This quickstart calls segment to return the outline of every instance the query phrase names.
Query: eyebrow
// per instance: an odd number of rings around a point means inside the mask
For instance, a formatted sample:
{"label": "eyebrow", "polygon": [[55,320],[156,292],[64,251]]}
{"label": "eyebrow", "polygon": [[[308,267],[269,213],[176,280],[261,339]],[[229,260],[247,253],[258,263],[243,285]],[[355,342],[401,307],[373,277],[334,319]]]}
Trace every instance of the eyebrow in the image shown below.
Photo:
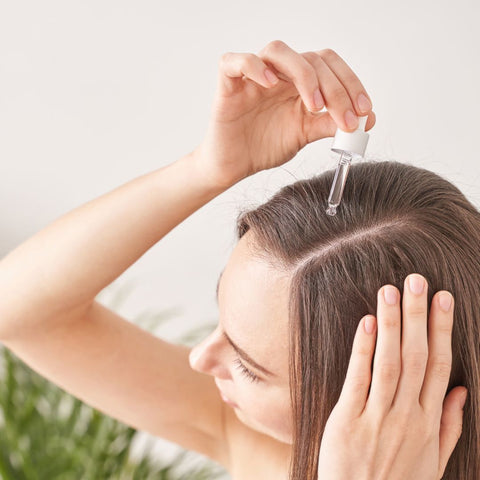
{"label": "eyebrow", "polygon": [[[223,335],[224,337],[238,354],[241,357],[252,366],[259,371],[263,372],[266,376],[275,377],[277,376],[275,374],[259,364],[255,360],[236,344],[234,342],[228,335],[224,330]],[[219,277],[218,282],[217,280],[216,294],[217,306],[218,304],[218,294],[220,281],[222,277],[223,269]]]}

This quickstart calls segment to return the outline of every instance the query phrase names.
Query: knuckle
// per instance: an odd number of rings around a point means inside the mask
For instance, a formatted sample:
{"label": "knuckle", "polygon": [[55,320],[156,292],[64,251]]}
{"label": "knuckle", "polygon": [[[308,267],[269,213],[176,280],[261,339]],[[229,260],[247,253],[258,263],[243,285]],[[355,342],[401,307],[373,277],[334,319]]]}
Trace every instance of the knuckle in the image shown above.
{"label": "knuckle", "polygon": [[220,63],[224,63],[228,62],[231,58],[232,54],[232,52],[225,52],[221,55],[220,59]]}
{"label": "knuckle", "polygon": [[418,318],[422,317],[422,318],[426,316],[426,310],[424,306],[419,304],[411,304],[413,305],[409,305],[406,309],[406,315],[413,318]]}
{"label": "knuckle", "polygon": [[312,66],[308,65],[306,65],[300,69],[299,73],[297,77],[298,80],[303,83],[308,83],[314,78],[316,82],[317,81],[315,72]]}
{"label": "knuckle", "polygon": [[423,372],[425,368],[428,358],[428,352],[408,352],[405,356],[404,361],[406,369],[415,374]]}
{"label": "knuckle", "polygon": [[437,332],[444,335],[450,336],[452,332],[453,322],[451,321],[447,321],[449,322],[438,322],[435,328],[436,328]]}
{"label": "knuckle", "polygon": [[397,381],[400,373],[400,366],[396,363],[383,363],[379,365],[379,369],[378,373],[381,382],[389,384]]}
{"label": "knuckle", "polygon": [[451,356],[446,354],[437,354],[432,360],[432,372],[435,376],[441,380],[446,381],[450,378],[451,370]]}
{"label": "knuckle", "polygon": [[369,347],[363,346],[359,346],[356,350],[357,355],[363,357],[368,357],[372,355],[372,349]]}
{"label": "knuckle", "polygon": [[279,40],[274,40],[270,42],[269,42],[267,46],[266,47],[266,51],[276,51],[274,52],[282,51],[285,49],[286,45],[283,41]]}
{"label": "knuckle", "polygon": [[396,429],[405,430],[411,421],[412,409],[412,405],[409,403],[396,403],[392,408],[392,415],[394,419]]}
{"label": "knuckle", "polygon": [[312,62],[316,61],[319,58],[317,54],[316,53],[312,51],[310,51],[302,53],[302,56],[307,60],[311,62]]}
{"label": "knuckle", "polygon": [[256,55],[252,53],[247,53],[243,55],[242,58],[241,62],[243,66],[246,66],[251,65],[256,62]]}
{"label": "knuckle", "polygon": [[255,54],[248,52],[250,53],[245,53],[243,56],[243,60],[246,64],[247,63],[255,62],[257,57]]}
{"label": "knuckle", "polygon": [[382,326],[383,327],[387,329],[395,329],[399,328],[400,324],[400,320],[398,316],[390,315],[386,315],[382,318],[381,322]]}
{"label": "knuckle", "polygon": [[354,73],[350,72],[345,72],[344,76],[342,77],[342,81],[347,85],[354,87],[360,87],[359,92],[358,90],[357,94],[363,91],[364,94],[368,97],[364,91],[361,85],[357,85],[359,84],[359,80],[357,76]]}
{"label": "knuckle", "polygon": [[401,403],[391,410],[394,419],[396,435],[402,442],[407,436],[412,435],[412,430],[416,430],[413,434],[416,439],[417,434],[423,437],[426,436],[422,429],[426,427],[422,422],[416,421],[415,410],[416,412],[416,406],[412,403]]}
{"label": "knuckle", "polygon": [[423,439],[423,443],[426,444],[432,439],[438,436],[438,428],[436,428],[433,422],[418,421],[412,424],[413,434],[416,439]]}
{"label": "knuckle", "polygon": [[327,59],[330,58],[338,57],[337,53],[332,49],[330,48],[325,48],[327,49],[322,49],[319,53],[322,57]]}
{"label": "knuckle", "polygon": [[357,375],[351,379],[351,387],[354,394],[360,393],[364,391],[366,385],[370,383],[370,379],[371,380],[369,375]]}
{"label": "knuckle", "polygon": [[334,88],[329,92],[329,98],[335,102],[335,103],[339,103],[344,100],[346,96],[346,92],[344,88],[340,86],[338,86]]}

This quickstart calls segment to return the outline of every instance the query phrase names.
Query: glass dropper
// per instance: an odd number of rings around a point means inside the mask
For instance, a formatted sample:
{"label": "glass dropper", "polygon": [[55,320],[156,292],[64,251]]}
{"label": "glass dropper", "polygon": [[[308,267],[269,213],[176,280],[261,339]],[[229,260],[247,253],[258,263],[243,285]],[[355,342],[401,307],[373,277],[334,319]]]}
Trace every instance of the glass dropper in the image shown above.
{"label": "glass dropper", "polygon": [[336,210],[340,203],[342,196],[351,162],[352,158],[352,154],[346,151],[342,151],[336,170],[330,193],[328,200],[328,207],[325,212],[332,217],[336,214]]}

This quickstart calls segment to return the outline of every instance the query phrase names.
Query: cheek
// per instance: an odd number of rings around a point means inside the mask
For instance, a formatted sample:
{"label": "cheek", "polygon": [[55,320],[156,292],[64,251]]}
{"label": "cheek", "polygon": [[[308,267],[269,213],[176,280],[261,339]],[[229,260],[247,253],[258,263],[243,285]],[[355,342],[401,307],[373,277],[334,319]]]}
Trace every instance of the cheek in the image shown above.
{"label": "cheek", "polygon": [[275,438],[285,443],[291,443],[292,431],[292,414],[288,390],[271,387],[267,387],[262,391],[260,386],[254,386],[249,388],[245,387],[242,392],[242,398],[239,394],[239,403],[241,410],[235,410],[239,419],[246,424],[255,430]]}

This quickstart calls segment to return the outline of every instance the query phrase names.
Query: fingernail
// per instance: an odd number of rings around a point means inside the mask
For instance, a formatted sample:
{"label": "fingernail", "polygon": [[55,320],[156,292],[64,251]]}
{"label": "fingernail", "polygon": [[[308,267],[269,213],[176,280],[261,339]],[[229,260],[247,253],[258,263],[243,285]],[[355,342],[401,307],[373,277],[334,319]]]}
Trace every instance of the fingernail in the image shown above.
{"label": "fingernail", "polygon": [[448,312],[449,311],[452,304],[452,295],[448,292],[444,292],[439,295],[439,304],[442,310],[446,312]]}
{"label": "fingernail", "polygon": [[461,398],[460,401],[461,408],[463,409],[464,405],[465,405],[468,392],[468,390],[464,390],[466,391],[463,393]]}
{"label": "fingernail", "polygon": [[384,289],[384,297],[387,304],[391,305],[395,305],[397,301],[397,292],[395,287],[391,286],[386,286]]}
{"label": "fingernail", "polygon": [[315,107],[319,110],[323,108],[324,104],[323,98],[319,89],[317,88],[315,91],[313,96]]}
{"label": "fingernail", "polygon": [[349,129],[357,128],[359,123],[358,117],[350,110],[346,110],[348,111],[345,114],[345,120],[346,124]]}
{"label": "fingernail", "polygon": [[370,110],[372,107],[372,105],[369,99],[362,93],[360,93],[358,97],[357,101],[359,108],[362,112],[366,112]]}
{"label": "fingernail", "polygon": [[412,275],[410,276],[409,276],[408,280],[410,291],[416,295],[420,295],[423,292],[425,284],[425,281],[421,276],[417,275]]}

